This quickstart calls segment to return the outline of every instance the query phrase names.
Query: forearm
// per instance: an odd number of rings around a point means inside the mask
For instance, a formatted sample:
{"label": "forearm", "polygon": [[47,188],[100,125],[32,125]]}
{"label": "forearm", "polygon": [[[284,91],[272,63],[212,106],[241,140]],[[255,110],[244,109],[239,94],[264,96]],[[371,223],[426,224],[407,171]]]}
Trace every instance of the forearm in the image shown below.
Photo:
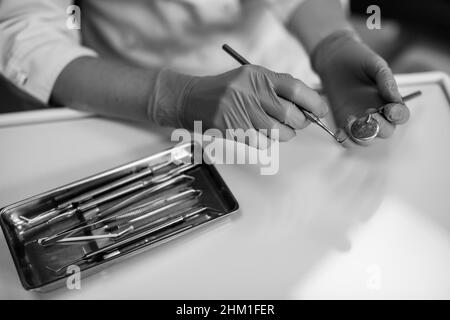
{"label": "forearm", "polygon": [[81,57],[73,61],[65,67],[57,79],[52,92],[52,103],[92,112],[129,119],[138,120],[148,119],[147,108],[150,94],[152,87],[157,75],[157,70],[144,70],[114,63],[97,58],[87,57]]}
{"label": "forearm", "polygon": [[182,93],[188,85],[193,77],[157,68],[143,69],[105,60],[99,58],[83,57],[73,61],[65,67],[57,79],[52,92],[52,103],[77,109],[125,119],[141,121],[150,121],[162,126],[180,126],[178,115],[180,108]]}
{"label": "forearm", "polygon": [[319,42],[334,32],[340,30],[354,30],[345,17],[345,13],[339,0],[307,0],[296,8],[287,23],[287,27],[290,31],[304,46],[310,55]]}

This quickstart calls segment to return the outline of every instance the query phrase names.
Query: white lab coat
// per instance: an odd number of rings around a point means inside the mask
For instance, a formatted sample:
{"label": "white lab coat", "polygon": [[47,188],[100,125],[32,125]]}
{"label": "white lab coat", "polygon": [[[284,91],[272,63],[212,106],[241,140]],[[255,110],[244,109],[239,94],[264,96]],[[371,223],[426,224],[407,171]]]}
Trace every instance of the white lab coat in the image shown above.
{"label": "white lab coat", "polygon": [[65,0],[1,0],[0,5],[0,72],[22,89],[41,100],[47,103],[57,77],[68,63],[80,56],[99,56],[143,67],[169,67],[176,71],[196,75],[216,74],[239,66],[221,50],[222,43],[229,43],[255,64],[259,64],[279,72],[288,72],[308,83],[315,82],[316,78],[309,67],[309,61],[300,44],[290,36],[282,23],[293,9],[304,0],[136,0],[81,0],[81,30],[68,29],[67,24],[68,17],[66,10],[73,1]]}

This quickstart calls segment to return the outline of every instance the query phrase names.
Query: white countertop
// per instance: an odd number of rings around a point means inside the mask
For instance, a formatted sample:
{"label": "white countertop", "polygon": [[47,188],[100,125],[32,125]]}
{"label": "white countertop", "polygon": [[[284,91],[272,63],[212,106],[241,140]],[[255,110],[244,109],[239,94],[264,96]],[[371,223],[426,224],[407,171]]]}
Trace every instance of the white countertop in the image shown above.
{"label": "white countertop", "polygon": [[[62,289],[46,294],[27,292],[21,286],[4,237],[0,237],[0,298],[51,298],[66,299],[121,298],[350,298],[450,298],[450,114],[449,95],[443,89],[449,80],[440,74],[400,75],[401,91],[406,94],[420,88],[424,95],[408,103],[413,114],[408,124],[398,128],[394,138],[388,141],[379,141],[369,148],[359,148],[352,151],[344,150],[315,126],[298,133],[294,141],[280,145],[280,172],[272,176],[261,176],[256,165],[218,165],[218,169],[240,203],[241,210],[232,220],[184,237],[113,266],[98,274],[82,280],[81,290]],[[151,130],[142,125],[85,116],[66,110],[51,110],[0,117],[0,207],[112,167],[150,155],[173,144],[169,139],[171,131],[166,129]]]}

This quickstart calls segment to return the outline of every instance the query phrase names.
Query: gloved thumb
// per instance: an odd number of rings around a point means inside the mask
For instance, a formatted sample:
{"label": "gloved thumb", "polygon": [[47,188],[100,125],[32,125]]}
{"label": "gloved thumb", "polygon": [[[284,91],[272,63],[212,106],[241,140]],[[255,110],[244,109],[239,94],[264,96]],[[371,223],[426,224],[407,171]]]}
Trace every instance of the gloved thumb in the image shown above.
{"label": "gloved thumb", "polygon": [[377,55],[373,54],[368,57],[366,61],[366,70],[367,74],[370,78],[374,80],[383,99],[388,102],[392,103],[394,102],[398,103],[402,103],[402,98],[397,85],[396,81],[392,72],[387,63],[384,59]]}

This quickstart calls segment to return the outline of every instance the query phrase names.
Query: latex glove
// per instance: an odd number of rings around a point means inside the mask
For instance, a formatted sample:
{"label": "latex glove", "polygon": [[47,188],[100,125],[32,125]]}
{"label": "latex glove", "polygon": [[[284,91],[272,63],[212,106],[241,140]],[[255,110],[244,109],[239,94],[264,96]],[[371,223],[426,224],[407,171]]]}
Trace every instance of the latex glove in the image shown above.
{"label": "latex glove", "polygon": [[345,128],[351,137],[350,130],[351,124],[358,118],[375,111],[384,106],[382,114],[374,114],[380,125],[379,138],[389,138],[393,133],[396,125],[404,123],[409,119],[409,110],[403,103],[396,82],[388,65],[383,59],[357,38],[352,31],[338,31],[321,41],[312,53],[312,63],[315,70],[320,76],[326,93],[330,101],[332,111],[337,125],[341,128]]}
{"label": "latex glove", "polygon": [[[313,90],[300,81],[287,74],[276,73],[262,67],[251,65],[247,65],[216,76],[192,77],[188,82],[180,78],[182,85],[178,84],[176,79],[168,83],[170,92],[177,91],[179,94],[176,113],[177,121],[176,125],[193,130],[194,121],[202,121],[202,129],[219,129],[226,138],[226,129],[241,129],[245,131],[249,129],[266,129],[269,137],[271,129],[279,129],[279,141],[288,141],[296,135],[295,130],[304,128],[310,123],[301,111],[292,101],[322,118],[327,113],[328,109],[326,102]],[[159,107],[157,119],[162,117],[165,124],[174,125],[173,121],[166,120],[174,117],[174,112],[161,111]],[[252,141],[241,141],[255,147],[259,147],[258,137]],[[164,100],[164,94],[157,95]],[[158,90],[163,91],[163,87]]]}

